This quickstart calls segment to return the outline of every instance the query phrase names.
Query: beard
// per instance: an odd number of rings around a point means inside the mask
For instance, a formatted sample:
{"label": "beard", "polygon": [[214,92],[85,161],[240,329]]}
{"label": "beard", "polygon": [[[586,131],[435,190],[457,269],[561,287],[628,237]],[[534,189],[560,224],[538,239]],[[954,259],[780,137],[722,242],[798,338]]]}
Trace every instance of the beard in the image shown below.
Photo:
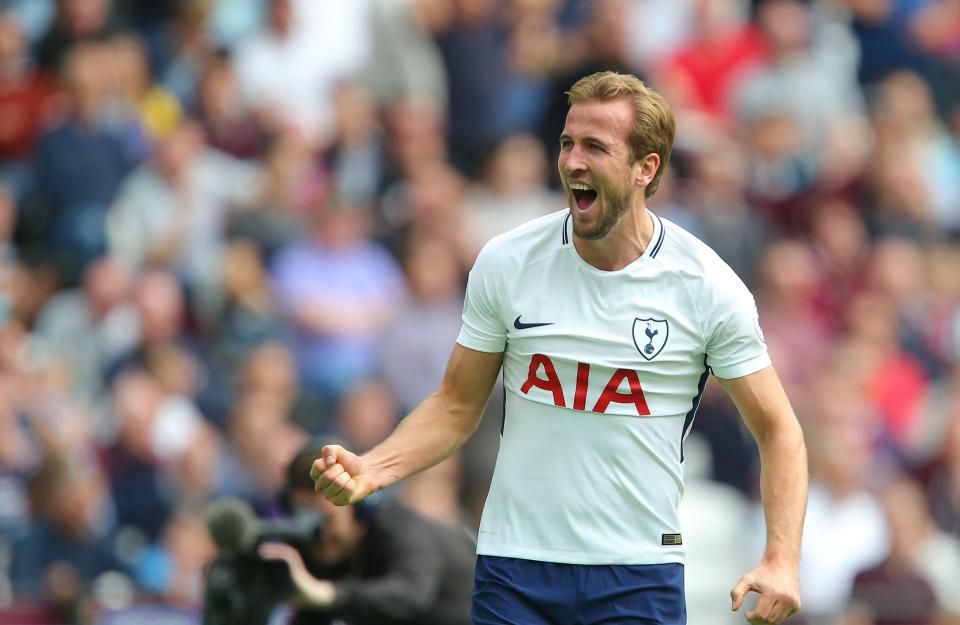
{"label": "beard", "polygon": [[[576,217],[573,220],[573,231],[576,236],[586,240],[600,240],[607,236],[625,213],[629,211],[633,204],[631,191],[628,187],[623,189],[598,190],[598,196],[594,203],[600,202],[597,219],[594,226],[589,228],[578,225]],[[571,198],[572,202],[571,207],[576,207],[575,198]]]}

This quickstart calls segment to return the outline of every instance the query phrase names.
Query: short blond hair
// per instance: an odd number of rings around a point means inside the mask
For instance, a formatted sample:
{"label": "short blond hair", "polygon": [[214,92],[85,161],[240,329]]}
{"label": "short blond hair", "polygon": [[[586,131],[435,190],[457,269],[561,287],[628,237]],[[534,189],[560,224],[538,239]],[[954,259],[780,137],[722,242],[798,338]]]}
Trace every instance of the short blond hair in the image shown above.
{"label": "short blond hair", "polygon": [[646,198],[652,196],[656,191],[670,159],[676,127],[671,107],[663,96],[648,86],[634,75],[605,71],[586,76],[577,81],[567,93],[570,105],[594,101],[606,101],[622,98],[631,103],[633,110],[633,122],[628,140],[634,159],[638,160],[651,153],[656,153],[661,160],[658,169],[645,191]]}

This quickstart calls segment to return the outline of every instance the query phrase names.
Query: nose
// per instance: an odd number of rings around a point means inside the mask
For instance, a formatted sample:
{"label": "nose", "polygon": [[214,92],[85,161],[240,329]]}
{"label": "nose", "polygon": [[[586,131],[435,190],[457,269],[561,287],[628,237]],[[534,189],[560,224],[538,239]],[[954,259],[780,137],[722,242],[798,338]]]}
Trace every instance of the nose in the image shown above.
{"label": "nose", "polygon": [[583,151],[579,144],[575,143],[570,149],[560,152],[559,159],[559,166],[562,172],[568,175],[583,172],[587,169],[583,155]]}

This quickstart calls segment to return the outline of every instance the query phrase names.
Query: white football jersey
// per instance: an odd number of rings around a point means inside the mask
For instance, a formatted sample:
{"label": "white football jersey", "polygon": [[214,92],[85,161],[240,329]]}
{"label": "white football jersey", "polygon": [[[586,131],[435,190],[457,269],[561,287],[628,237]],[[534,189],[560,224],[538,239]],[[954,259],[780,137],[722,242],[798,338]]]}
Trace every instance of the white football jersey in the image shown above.
{"label": "white football jersey", "polygon": [[655,232],[644,254],[621,271],[602,271],[586,263],[574,248],[570,213],[565,210],[535,220],[491,240],[483,249],[470,273],[458,344],[481,352],[504,352],[505,403],[500,449],[478,536],[478,554],[577,564],[650,564],[685,561],[677,510],[683,492],[682,443],[691,426],[710,369],[720,378],[738,378],[770,366],[752,295],[733,271],[706,245],[671,222],[654,215]]}

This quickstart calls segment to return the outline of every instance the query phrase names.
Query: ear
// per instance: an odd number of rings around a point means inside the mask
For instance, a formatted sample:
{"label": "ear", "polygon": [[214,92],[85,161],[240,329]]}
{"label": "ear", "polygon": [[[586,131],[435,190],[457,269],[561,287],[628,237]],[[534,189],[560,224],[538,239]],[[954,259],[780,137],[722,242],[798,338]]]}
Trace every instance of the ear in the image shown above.
{"label": "ear", "polygon": [[654,178],[660,166],[660,158],[658,154],[654,153],[650,153],[642,158],[637,160],[634,165],[634,185],[641,188],[646,188]]}

